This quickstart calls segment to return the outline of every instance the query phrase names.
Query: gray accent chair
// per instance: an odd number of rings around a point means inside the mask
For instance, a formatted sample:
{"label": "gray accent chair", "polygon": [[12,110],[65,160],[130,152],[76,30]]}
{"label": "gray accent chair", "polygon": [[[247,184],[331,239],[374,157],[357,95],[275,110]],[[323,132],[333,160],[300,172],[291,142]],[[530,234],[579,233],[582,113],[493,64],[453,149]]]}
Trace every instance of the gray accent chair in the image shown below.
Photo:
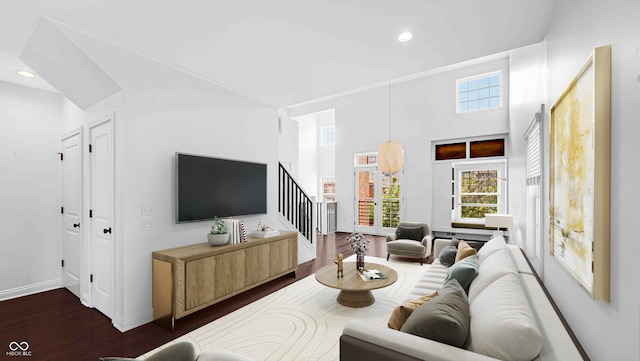
{"label": "gray accent chair", "polygon": [[419,258],[421,265],[431,253],[432,245],[432,239],[428,224],[416,222],[400,222],[397,227],[395,232],[386,236],[387,260],[391,254],[404,257],[413,258]]}
{"label": "gray accent chair", "polygon": [[[148,356],[143,360],[150,361],[254,361],[251,358],[231,352],[222,350],[217,350],[209,351],[198,354],[196,348],[191,342],[185,341],[180,341],[171,344]],[[135,361],[139,359],[122,357],[102,357],[99,361]]]}

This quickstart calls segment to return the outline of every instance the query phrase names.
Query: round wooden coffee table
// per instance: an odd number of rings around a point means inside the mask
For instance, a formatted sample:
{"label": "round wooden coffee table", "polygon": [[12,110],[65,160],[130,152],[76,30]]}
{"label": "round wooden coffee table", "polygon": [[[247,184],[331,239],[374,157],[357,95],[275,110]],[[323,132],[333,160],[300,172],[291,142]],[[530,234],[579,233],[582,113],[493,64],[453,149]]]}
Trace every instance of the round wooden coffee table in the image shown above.
{"label": "round wooden coffee table", "polygon": [[337,278],[337,265],[333,264],[323,267],[316,272],[315,277],[318,282],[329,287],[339,289],[340,292],[337,298],[337,302],[344,306],[356,308],[369,306],[375,302],[375,298],[371,290],[387,287],[397,281],[398,276],[395,270],[389,267],[380,264],[365,262],[365,269],[376,269],[386,275],[387,279],[382,279],[366,281],[362,279],[356,268],[355,262],[343,262],[343,277]]}

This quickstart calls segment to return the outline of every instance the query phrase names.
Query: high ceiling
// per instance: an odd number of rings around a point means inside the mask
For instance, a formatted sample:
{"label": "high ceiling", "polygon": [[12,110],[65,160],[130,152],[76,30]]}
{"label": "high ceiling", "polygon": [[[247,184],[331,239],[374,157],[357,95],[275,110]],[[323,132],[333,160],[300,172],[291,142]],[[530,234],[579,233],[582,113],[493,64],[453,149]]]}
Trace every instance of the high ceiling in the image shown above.
{"label": "high ceiling", "polygon": [[[49,18],[94,38],[168,65],[225,87],[272,106],[281,107],[349,91],[432,70],[440,67],[505,51],[542,41],[552,9],[554,0],[306,0],[169,1],[147,0],[0,0],[0,80],[30,86],[53,90],[43,79],[22,79],[14,73],[19,68],[29,68],[17,58],[43,18]],[[414,35],[414,39],[404,44],[395,41],[395,35],[409,29]]]}

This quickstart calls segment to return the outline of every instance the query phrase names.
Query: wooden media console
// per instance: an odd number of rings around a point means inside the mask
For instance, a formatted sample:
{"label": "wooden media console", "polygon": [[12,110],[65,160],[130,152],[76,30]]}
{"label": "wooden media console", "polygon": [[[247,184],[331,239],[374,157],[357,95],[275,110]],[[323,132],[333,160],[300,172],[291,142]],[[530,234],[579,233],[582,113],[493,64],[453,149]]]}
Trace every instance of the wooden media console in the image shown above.
{"label": "wooden media console", "polygon": [[154,321],[173,331],[177,319],[202,309],[252,288],[288,274],[295,276],[298,264],[297,259],[297,232],[281,231],[279,235],[265,238],[249,237],[247,242],[237,244],[212,247],[207,242],[152,252],[153,272],[153,303]]}

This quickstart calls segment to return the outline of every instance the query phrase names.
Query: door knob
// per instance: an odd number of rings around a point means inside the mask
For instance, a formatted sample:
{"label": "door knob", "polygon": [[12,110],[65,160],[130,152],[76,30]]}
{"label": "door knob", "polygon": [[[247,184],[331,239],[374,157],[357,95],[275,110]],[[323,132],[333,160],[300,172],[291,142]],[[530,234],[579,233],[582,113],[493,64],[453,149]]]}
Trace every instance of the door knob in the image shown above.
{"label": "door knob", "polygon": [[103,229],[103,233],[106,234],[108,233],[111,234],[111,227]]}
{"label": "door knob", "polygon": [[75,228],[79,228],[80,227],[80,223],[74,223],[73,226]]}

